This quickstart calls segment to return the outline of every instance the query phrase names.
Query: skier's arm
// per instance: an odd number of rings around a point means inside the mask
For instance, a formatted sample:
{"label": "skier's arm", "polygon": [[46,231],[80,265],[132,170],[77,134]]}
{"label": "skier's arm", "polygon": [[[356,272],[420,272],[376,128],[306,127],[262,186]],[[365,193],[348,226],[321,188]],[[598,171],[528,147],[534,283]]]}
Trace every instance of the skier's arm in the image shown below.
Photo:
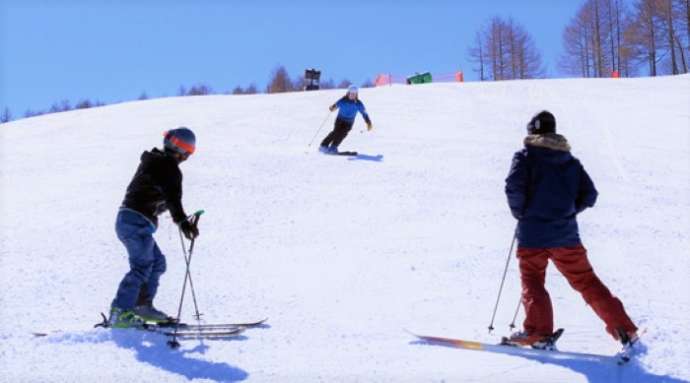
{"label": "skier's arm", "polygon": [[524,212],[527,196],[527,190],[528,174],[526,160],[524,151],[520,151],[514,155],[509,173],[506,179],[505,191],[507,198],[508,204],[511,210],[512,215],[517,219],[521,218]]}
{"label": "skier's arm", "polygon": [[177,169],[170,169],[162,175],[160,182],[167,207],[175,223],[179,224],[187,219],[187,216],[183,208],[181,200],[182,198],[182,173]]}
{"label": "skier's arm", "polygon": [[583,211],[589,207],[593,207],[595,203],[598,196],[598,193],[590,177],[582,165],[580,165],[581,169],[580,183],[577,197],[575,202],[577,214]]}
{"label": "skier's arm", "polygon": [[358,110],[362,115],[366,123],[369,130],[371,130],[372,123],[364,105],[361,101],[358,101],[357,106]]}
{"label": "skier's arm", "polygon": [[340,99],[335,103],[329,107],[329,109],[331,112],[335,110],[340,107],[342,102],[346,99],[346,96]]}

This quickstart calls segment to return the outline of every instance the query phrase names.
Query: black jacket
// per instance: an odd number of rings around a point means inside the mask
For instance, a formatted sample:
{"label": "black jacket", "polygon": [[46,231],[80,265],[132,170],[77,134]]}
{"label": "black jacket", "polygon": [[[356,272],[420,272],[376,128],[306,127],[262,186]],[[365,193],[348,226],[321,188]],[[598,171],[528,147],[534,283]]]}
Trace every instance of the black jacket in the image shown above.
{"label": "black jacket", "polygon": [[182,175],[177,162],[173,157],[154,147],[151,151],[144,151],[141,156],[141,162],[127,189],[122,207],[131,209],[141,213],[157,225],[157,216],[169,209],[173,219],[177,224],[187,218],[183,209],[181,201],[182,195]]}
{"label": "black jacket", "polygon": [[549,248],[575,246],[581,243],[576,219],[576,215],[589,207],[594,206],[598,193],[591,179],[578,159],[571,155],[569,143],[563,136],[551,133],[542,135],[530,135],[525,140],[525,148],[514,155],[510,172],[506,180],[505,190],[510,208],[514,217],[518,219],[518,241],[520,247],[537,248]]}

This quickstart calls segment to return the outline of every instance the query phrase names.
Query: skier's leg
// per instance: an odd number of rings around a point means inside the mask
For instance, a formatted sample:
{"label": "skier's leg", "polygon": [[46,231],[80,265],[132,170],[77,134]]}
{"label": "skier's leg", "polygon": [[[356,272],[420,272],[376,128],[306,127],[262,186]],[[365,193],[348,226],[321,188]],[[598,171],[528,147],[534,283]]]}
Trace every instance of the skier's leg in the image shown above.
{"label": "skier's leg", "polygon": [[146,283],[145,283],[141,285],[139,295],[137,300],[136,305],[137,306],[147,305],[149,303],[148,296],[149,296],[148,291],[148,287]]}
{"label": "skier's leg", "polygon": [[334,132],[335,134],[332,142],[331,147],[337,148],[347,136],[352,127],[352,123],[344,120],[336,120],[336,124]]}
{"label": "skier's leg", "polygon": [[321,143],[321,146],[324,147],[328,147],[333,141],[333,140],[335,133],[335,129],[329,133],[323,140]]}
{"label": "skier's leg", "polygon": [[148,281],[146,285],[147,289],[147,295],[146,299],[148,304],[151,305],[156,295],[159,284],[159,280],[161,276],[166,270],[166,261],[165,257],[162,253],[157,245],[154,240],[153,248],[154,260],[151,273]]}
{"label": "skier's leg", "polygon": [[556,267],[566,278],[572,287],[579,292],[594,311],[605,323],[607,332],[616,339],[620,338],[617,331],[619,328],[629,334],[634,334],[638,330],[625,311],[622,302],[614,296],[595,274],[591,265],[588,260],[586,249],[580,244],[580,246],[553,249],[552,259]]}
{"label": "skier's leg", "polygon": [[136,217],[137,213],[125,211],[119,211],[116,227],[118,237],[125,247],[128,253],[130,268],[120,283],[117,293],[112,305],[123,310],[131,310],[135,305],[139,297],[141,286],[149,280],[153,267],[154,260],[153,247],[155,243],[153,239],[152,234],[155,229],[144,217]]}
{"label": "skier's leg", "polygon": [[517,255],[519,263],[522,287],[522,301],[525,309],[526,317],[523,324],[524,331],[529,335],[550,336],[553,332],[553,318],[552,307],[549,295],[545,288],[545,274],[548,263],[549,252],[545,249],[518,248]]}

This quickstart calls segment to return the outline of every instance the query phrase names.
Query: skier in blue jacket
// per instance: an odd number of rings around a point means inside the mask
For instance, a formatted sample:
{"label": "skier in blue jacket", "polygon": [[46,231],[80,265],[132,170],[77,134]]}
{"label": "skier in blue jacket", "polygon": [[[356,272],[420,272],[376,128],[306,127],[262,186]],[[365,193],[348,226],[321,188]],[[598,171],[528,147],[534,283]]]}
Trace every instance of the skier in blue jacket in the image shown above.
{"label": "skier in blue jacket", "polygon": [[333,131],[328,134],[321,143],[320,150],[326,153],[333,153],[338,151],[338,147],[348,134],[354,123],[357,113],[361,113],[367,125],[368,130],[372,130],[372,124],[364,105],[358,98],[358,88],[355,86],[350,86],[346,95],[328,108],[332,111],[339,109],[338,115],[335,121]]}

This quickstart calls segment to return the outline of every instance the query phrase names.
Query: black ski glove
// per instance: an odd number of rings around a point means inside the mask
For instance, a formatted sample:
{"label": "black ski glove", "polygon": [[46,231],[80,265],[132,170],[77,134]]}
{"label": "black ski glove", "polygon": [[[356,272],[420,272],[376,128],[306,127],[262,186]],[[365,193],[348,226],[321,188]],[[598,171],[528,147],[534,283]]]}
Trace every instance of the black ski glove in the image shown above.
{"label": "black ski glove", "polygon": [[192,224],[192,223],[187,220],[185,220],[181,222],[180,221],[179,226],[182,232],[187,239],[191,240],[195,238],[199,235],[199,232],[197,226]]}

